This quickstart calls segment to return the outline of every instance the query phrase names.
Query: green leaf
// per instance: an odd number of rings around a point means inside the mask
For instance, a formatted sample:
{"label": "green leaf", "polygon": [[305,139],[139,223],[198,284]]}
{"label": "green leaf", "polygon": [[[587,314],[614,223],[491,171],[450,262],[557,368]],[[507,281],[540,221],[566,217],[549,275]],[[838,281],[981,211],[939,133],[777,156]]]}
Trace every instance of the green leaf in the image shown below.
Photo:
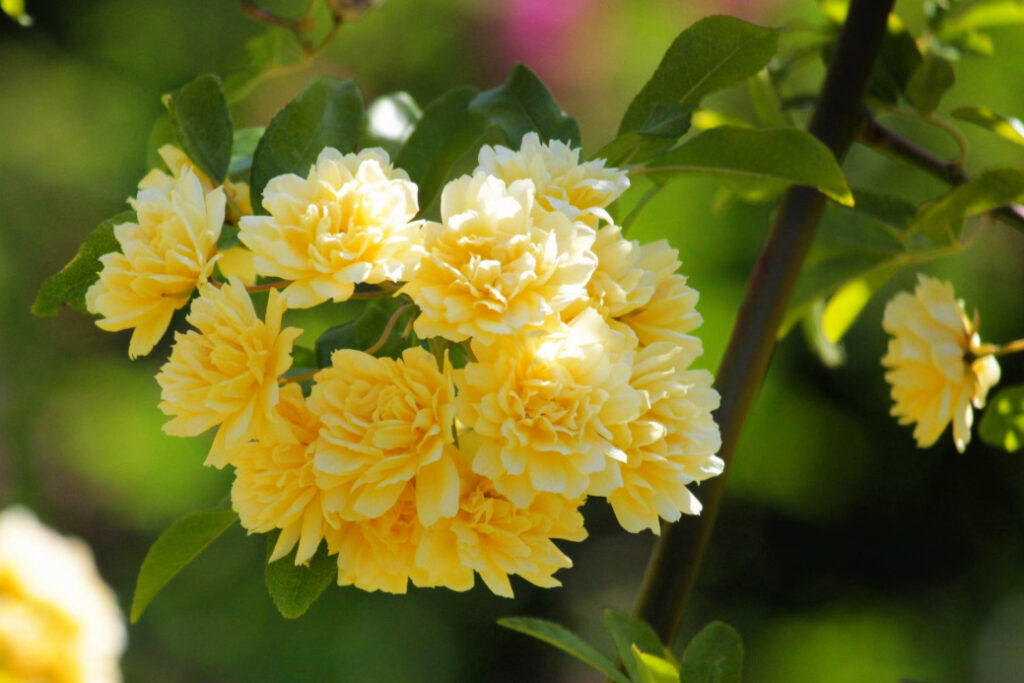
{"label": "green leaf", "polygon": [[217,251],[225,251],[239,245],[239,231],[238,227],[226,222],[222,227],[221,232],[217,241]]}
{"label": "green leaf", "polygon": [[637,670],[635,674],[631,674],[633,680],[642,683],[680,683],[680,673],[672,663],[663,657],[641,651],[636,645],[631,645],[630,656],[623,661],[632,661]]}
{"label": "green leaf", "polygon": [[753,187],[769,187],[792,184],[813,186],[841,204],[853,205],[853,198],[842,172],[833,155],[821,142],[806,132],[789,128],[761,130],[722,126],[704,131],[671,152],[652,161],[650,171],[655,172],[653,180],[664,182],[679,173],[699,173],[719,176],[731,189],[747,190]]}
{"label": "green leaf", "polygon": [[334,147],[344,154],[353,150],[362,133],[364,123],[363,98],[353,81],[342,82],[323,76],[317,76],[287,105],[274,117],[261,139],[254,153],[251,172],[251,193],[254,209],[262,213],[262,193],[268,181],[278,175],[293,173],[305,176],[324,147]]}
{"label": "green leaf", "polygon": [[147,143],[146,158],[146,164],[148,169],[167,168],[158,150],[165,145],[170,144],[176,147],[180,145],[174,125],[168,113],[158,118],[151,129]]}
{"label": "green leaf", "polygon": [[1024,444],[1024,384],[1002,388],[990,399],[988,407],[983,414],[979,427],[979,435],[985,443],[1012,452],[1019,450]]}
{"label": "green leaf", "polygon": [[619,658],[627,669],[627,672],[632,680],[641,680],[640,668],[633,654],[633,647],[638,648],[640,652],[662,657],[665,653],[665,649],[654,630],[645,622],[634,618],[628,615],[610,609],[604,611],[603,619],[605,627],[611,636],[617,650]]}
{"label": "green leaf", "polygon": [[1024,168],[1008,168],[985,171],[967,182],[955,187],[940,197],[921,206],[910,230],[924,234],[935,240],[957,235],[964,220],[968,217],[988,212],[1003,206],[1016,203],[1024,199]]}
{"label": "green leaf", "polygon": [[898,102],[901,94],[905,92],[912,76],[922,64],[922,57],[914,37],[893,14],[879,55],[869,81],[867,95],[892,106]]}
{"label": "green leaf", "polygon": [[215,183],[220,183],[225,179],[230,162],[233,136],[233,126],[225,97],[218,76],[206,74],[198,77],[181,88],[165,97],[165,103],[176,131],[179,143],[190,159]]}
{"label": "green leaf", "polygon": [[675,141],[689,130],[693,113],[693,107],[676,103],[658,103],[653,109],[649,118],[639,130],[626,133],[607,144],[596,153],[593,157],[606,159],[610,165],[617,166],[645,161],[669,149]]}
{"label": "green leaf", "polygon": [[423,114],[416,102],[407,92],[398,92],[379,97],[367,108],[367,128],[363,136],[362,148],[382,147],[393,160],[398,152],[409,137]]}
{"label": "green leaf", "polygon": [[44,281],[31,308],[32,313],[39,317],[55,316],[65,303],[80,312],[87,313],[85,302],[85,294],[88,289],[97,279],[102,266],[99,259],[102,255],[120,250],[120,246],[115,237],[113,229],[115,225],[136,221],[135,211],[126,211],[108,219],[95,228],[86,239],[73,259],[58,272]]}
{"label": "green leaf", "polygon": [[238,515],[232,510],[216,509],[192,513],[178,520],[160,536],[149,550],[142,564],[137,581],[131,609],[131,622],[136,623],[150,602],[168,582],[236,521]]}
{"label": "green leaf", "polygon": [[1004,116],[979,106],[955,108],[951,113],[953,117],[979,126],[997,134],[1019,145],[1024,145],[1024,122],[1017,118]]}
{"label": "green leaf", "polygon": [[224,90],[230,103],[236,103],[243,99],[268,72],[295,64],[303,58],[302,48],[294,32],[283,28],[272,27],[248,40],[245,45],[247,60],[246,66],[226,76],[224,83]]}
{"label": "green leaf", "polygon": [[711,16],[697,22],[682,32],[669,47],[653,75],[630,104],[619,126],[619,135],[638,130],[645,125],[658,103],[675,103],[696,107],[705,95],[753,76],[765,66],[777,50],[779,34],[777,29],[762,27],[728,16]]}
{"label": "green leaf", "polygon": [[268,562],[280,533],[276,532],[268,535],[267,556],[268,561],[265,567],[265,581],[268,592],[281,615],[288,619],[294,619],[303,615],[310,607],[337,578],[338,568],[336,558],[328,556],[326,543],[322,543],[306,565],[295,566],[296,547],[288,555],[273,562]]}
{"label": "green leaf", "polygon": [[691,640],[681,659],[680,675],[681,683],[740,683],[743,665],[744,649],[740,636],[732,627],[722,622],[715,621],[710,623]]}
{"label": "green leaf", "polygon": [[939,34],[939,38],[945,41],[953,41],[965,34],[974,32],[979,29],[985,29],[1024,24],[1024,3],[1013,0],[998,0],[993,2],[978,2],[967,5],[965,9],[954,16],[946,19],[943,28]]}
{"label": "green leaf", "polygon": [[502,130],[510,146],[515,149],[519,148],[523,136],[531,131],[537,132],[543,142],[556,139],[574,147],[580,147],[580,133],[577,121],[562,110],[541,80],[530,70],[521,64],[516,64],[505,83],[495,88],[480,93],[470,104],[471,110]]}
{"label": "green leaf", "polygon": [[[392,316],[402,304],[400,300],[387,298],[370,301],[358,316],[346,322],[326,330],[315,342],[316,356],[318,367],[327,367],[331,365],[331,356],[335,350],[342,349],[366,350],[378,341]],[[385,344],[373,354],[378,357],[397,358],[411,343],[410,339],[402,340],[401,335],[410,318],[415,312],[415,307],[409,307],[395,323]]]}
{"label": "green leaf", "polygon": [[946,92],[954,85],[955,79],[954,69],[950,61],[940,56],[928,54],[913,73],[907,83],[905,95],[908,101],[914,108],[923,113],[929,114],[935,111]]}
{"label": "green leaf", "polygon": [[232,152],[229,167],[229,176],[236,176],[247,173],[251,169],[253,155],[257,146],[265,131],[264,127],[248,127],[235,131],[233,139]]}
{"label": "green leaf", "polygon": [[612,661],[580,637],[559,624],[542,619],[526,617],[508,617],[497,620],[499,625],[535,638],[564,651],[607,676],[618,683],[630,683],[629,679],[617,669]]}
{"label": "green leaf", "polygon": [[825,309],[825,300],[817,299],[811,305],[802,319],[801,324],[805,342],[808,347],[826,368],[835,368],[841,366],[846,361],[846,351],[841,342],[834,342],[827,337],[823,329],[823,317]]}
{"label": "green leaf", "polygon": [[429,207],[443,186],[452,167],[458,160],[477,146],[485,128],[485,120],[471,111],[469,105],[478,92],[472,88],[460,87],[451,90],[429,104],[425,109],[421,118],[395,158],[395,165],[408,173],[412,181],[417,183],[419,190],[419,206],[422,211]]}

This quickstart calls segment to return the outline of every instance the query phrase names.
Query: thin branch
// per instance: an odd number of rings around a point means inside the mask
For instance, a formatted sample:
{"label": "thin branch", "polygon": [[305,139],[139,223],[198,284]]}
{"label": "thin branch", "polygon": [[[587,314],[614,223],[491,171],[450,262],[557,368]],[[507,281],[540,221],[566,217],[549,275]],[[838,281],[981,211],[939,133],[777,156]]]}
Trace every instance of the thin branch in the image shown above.
{"label": "thin branch", "polygon": [[414,307],[414,304],[410,303],[401,306],[394,311],[385,326],[379,338],[375,343],[365,350],[366,353],[371,355],[384,346],[399,318]]}

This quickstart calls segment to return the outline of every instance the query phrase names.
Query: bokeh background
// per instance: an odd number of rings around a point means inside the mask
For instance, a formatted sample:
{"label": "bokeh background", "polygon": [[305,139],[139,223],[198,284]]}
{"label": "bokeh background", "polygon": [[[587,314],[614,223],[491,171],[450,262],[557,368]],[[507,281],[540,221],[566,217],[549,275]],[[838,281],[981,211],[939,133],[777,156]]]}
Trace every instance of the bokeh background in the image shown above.
{"label": "bokeh background", "polygon": [[[904,272],[873,301],[846,340],[847,362],[837,369],[824,369],[796,332],[781,343],[731,472],[728,493],[682,638],[712,618],[732,622],[747,642],[746,676],[751,682],[968,681],[999,683],[1024,680],[1024,458],[975,443],[961,456],[948,438],[921,452],[891,417],[880,361],[885,342],[879,321],[884,300],[915,281]],[[244,65],[243,42],[261,29],[230,2],[104,0],[28,2],[37,24],[28,30],[0,19],[0,507],[20,501],[58,529],[87,539],[126,610],[137,570],[151,541],[179,515],[223,500],[230,475],[202,467],[207,439],[181,440],[162,435],[155,374],[167,347],[133,363],[126,358],[127,336],[102,333],[86,318],[68,311],[53,319],[34,319],[27,310],[41,281],[68,260],[91,227],[122,209],[145,169],[145,145],[163,93],[204,72],[225,73]],[[569,657],[494,625],[501,615],[530,615],[558,619],[611,650],[599,624],[603,607],[630,610],[654,537],[623,532],[601,500],[586,508],[591,538],[565,548],[577,566],[560,574],[564,588],[544,591],[517,581],[515,601],[493,597],[481,586],[466,594],[426,589],[395,597],[332,587],[305,617],[289,622],[278,616],[263,587],[263,539],[233,528],[168,586],[131,632],[123,667],[127,681],[597,681]],[[261,125],[315,72],[356,78],[367,97],[404,89],[424,104],[456,83],[493,87],[517,60],[536,70],[582,127],[587,151],[610,139],[623,110],[676,34],[700,15],[727,12],[769,25],[818,17],[815,2],[635,0],[392,0],[342,31],[330,49],[309,69],[263,84],[235,114],[236,124]],[[770,207],[716,203],[718,187],[711,179],[686,179],[659,195],[633,229],[633,238],[671,240],[701,297],[706,368],[716,368],[770,217]],[[1001,225],[987,225],[968,251],[924,270],[951,280],[970,307],[981,309],[983,338],[998,342],[1024,336],[1024,238]],[[984,104],[1005,114],[1024,115],[1024,27],[993,31],[997,57],[958,64],[958,81],[939,113],[964,104]],[[845,164],[851,183],[924,199],[943,191],[938,182],[864,148],[854,148]],[[980,130],[967,132],[973,168],[1024,162],[1024,151]],[[900,129],[944,154],[953,151],[946,140],[917,124]],[[743,88],[715,98],[720,107],[741,116],[751,116]],[[1004,384],[1024,381],[1024,357],[1003,360]],[[922,23],[919,1],[897,5],[911,26]],[[295,14],[304,3],[282,0],[265,5]]]}

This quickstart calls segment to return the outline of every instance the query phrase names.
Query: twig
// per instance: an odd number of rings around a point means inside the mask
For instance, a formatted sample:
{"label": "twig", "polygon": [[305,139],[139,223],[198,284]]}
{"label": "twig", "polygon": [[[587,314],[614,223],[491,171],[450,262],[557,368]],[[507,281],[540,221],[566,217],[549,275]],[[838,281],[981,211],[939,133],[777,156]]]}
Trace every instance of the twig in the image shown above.
{"label": "twig", "polygon": [[384,328],[381,335],[375,343],[365,350],[366,353],[371,355],[384,346],[394,327],[400,317],[414,307],[413,303],[408,303],[401,306],[395,310],[389,319]]}

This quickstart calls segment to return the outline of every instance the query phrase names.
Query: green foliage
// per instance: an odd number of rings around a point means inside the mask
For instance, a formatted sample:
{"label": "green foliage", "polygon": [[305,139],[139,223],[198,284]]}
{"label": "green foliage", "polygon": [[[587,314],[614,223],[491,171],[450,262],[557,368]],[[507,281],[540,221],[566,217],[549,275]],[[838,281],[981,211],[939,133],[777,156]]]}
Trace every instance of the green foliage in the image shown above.
{"label": "green foliage", "polygon": [[618,683],[630,683],[630,679],[617,669],[611,660],[577,635],[557,623],[541,619],[526,617],[510,617],[497,620],[499,625],[528,635],[564,651],[607,676]]}
{"label": "green foliage", "polygon": [[217,76],[206,74],[198,77],[179,89],[166,96],[164,100],[181,146],[190,159],[215,183],[221,183],[227,175],[231,158],[233,135],[233,126],[227,102]]}
{"label": "green foliage", "polygon": [[126,211],[108,219],[95,228],[86,239],[73,259],[58,272],[44,281],[31,308],[33,314],[40,317],[56,315],[65,303],[80,312],[87,313],[85,302],[85,294],[88,289],[97,279],[102,266],[99,259],[102,255],[120,250],[120,246],[115,237],[113,229],[115,225],[137,220],[134,211]]}
{"label": "green foliage", "polygon": [[622,135],[645,128],[658,104],[677,103],[684,106],[695,107],[705,95],[738,82],[755,74],[765,66],[777,50],[779,33],[776,29],[760,27],[729,16],[711,16],[697,22],[682,32],[669,47],[655,72],[629,106],[620,124],[618,135]]}
{"label": "green foliage", "polygon": [[132,623],[137,622],[150,602],[167,583],[235,522],[237,515],[233,510],[216,509],[194,512],[178,520],[165,531],[150,548],[142,564],[137,581],[131,608],[130,619]]}
{"label": "green foliage", "polygon": [[623,166],[630,162],[634,163],[644,161],[668,149],[675,141],[689,130],[694,109],[691,105],[684,105],[676,103],[658,103],[640,129],[622,134],[599,150],[594,156],[605,159],[613,166]]}
{"label": "green foliage", "polygon": [[911,78],[921,66],[923,59],[914,37],[893,15],[877,61],[870,78],[868,86],[868,96],[890,106],[898,103],[901,94],[905,93]]}
{"label": "green foliage", "polygon": [[921,206],[910,230],[924,234],[935,240],[958,235],[965,218],[991,211],[1006,205],[1016,203],[1024,197],[1024,168],[1007,168],[986,171],[976,176],[969,181],[955,187],[941,196]]}
{"label": "green foliage", "polygon": [[146,158],[147,168],[152,169],[166,167],[159,153],[159,149],[167,144],[180,146],[174,124],[172,123],[169,113],[159,117],[151,129],[147,143]]}
{"label": "green foliage", "polygon": [[914,108],[923,113],[929,114],[935,111],[946,92],[954,85],[955,77],[953,67],[950,61],[938,55],[928,54],[914,71],[907,83],[905,94],[907,100]]}
{"label": "green foliage", "polygon": [[229,101],[235,103],[243,99],[266,75],[275,71],[298,63],[303,58],[301,46],[293,32],[282,28],[272,27],[247,41],[245,47],[248,62],[246,66],[228,75],[225,79],[224,90]]}
{"label": "green foliage", "polygon": [[1007,117],[996,113],[984,107],[976,106],[955,108],[951,113],[953,117],[979,126],[1019,145],[1024,145],[1024,125],[1019,118]]}
{"label": "green foliage", "polygon": [[1001,388],[990,400],[979,425],[979,434],[984,443],[1012,452],[1019,450],[1024,444],[1024,384]]}
{"label": "green foliage", "polygon": [[719,176],[729,188],[739,192],[765,191],[789,184],[813,186],[841,204],[853,205],[853,199],[841,169],[828,148],[808,133],[794,129],[755,130],[729,126],[722,126],[704,131],[674,150],[652,161],[655,182],[665,182],[677,173],[699,173]]}
{"label": "green foliage", "polygon": [[251,193],[254,209],[258,212],[263,212],[261,200],[263,191],[268,181],[275,176],[288,173],[307,174],[323,147],[333,147],[344,153],[351,152],[360,138],[364,127],[363,98],[353,81],[342,82],[323,76],[317,76],[287,105],[273,119],[260,140],[253,156],[251,175]]}
{"label": "green foliage", "polygon": [[[315,345],[316,359],[318,367],[327,367],[331,365],[331,356],[334,351],[340,349],[350,349],[365,350],[377,343],[391,318],[402,304],[399,300],[382,298],[368,303],[357,317],[327,330],[317,339]],[[374,354],[379,357],[397,358],[410,344],[410,340],[402,339],[401,334],[416,310],[410,305],[397,319],[386,341]]]}
{"label": "green foliage", "polygon": [[630,656],[628,660],[632,662],[637,669],[636,675],[632,675],[633,680],[642,683],[680,683],[680,673],[675,665],[666,658],[641,651],[635,644],[630,647]]}
{"label": "green foliage", "polygon": [[945,41],[952,42],[966,35],[973,34],[980,29],[998,28],[1005,26],[1024,24],[1024,4],[1016,0],[997,0],[986,2],[978,2],[967,4],[962,11],[946,19],[938,36]]}
{"label": "green foliage", "polygon": [[626,668],[627,672],[633,681],[644,680],[641,675],[642,662],[635,657],[634,650],[644,654],[661,657],[665,654],[665,649],[654,630],[646,622],[613,610],[605,610],[603,618],[605,627],[611,636],[616,648],[620,660]]}
{"label": "green foliage", "polygon": [[430,206],[443,186],[453,165],[462,157],[477,146],[485,128],[485,120],[470,110],[470,105],[478,91],[469,87],[460,87],[451,90],[429,104],[425,109],[422,116],[395,158],[395,165],[408,173],[412,181],[418,183],[418,198],[421,211]]}
{"label": "green foliage", "polygon": [[295,619],[302,616],[336,579],[338,570],[336,558],[328,556],[326,542],[321,544],[312,558],[304,565],[295,565],[296,548],[284,557],[272,562],[269,559],[280,532],[268,533],[267,554],[267,563],[265,567],[265,581],[268,592],[281,615],[288,619]]}
{"label": "green foliage", "polygon": [[407,92],[397,92],[379,97],[367,108],[367,127],[361,145],[363,147],[382,147],[393,160],[409,137],[423,114],[416,102]]}
{"label": "green foliage", "polygon": [[530,132],[537,132],[542,142],[557,140],[575,147],[580,146],[580,133],[578,123],[561,109],[543,82],[529,69],[521,64],[516,64],[505,83],[495,88],[480,93],[470,104],[470,110],[486,119],[490,123],[501,129],[512,148],[518,148],[524,135]]}
{"label": "green foliage", "polygon": [[738,633],[731,626],[715,620],[703,628],[690,642],[681,659],[680,674],[681,683],[737,683],[741,681],[744,653],[743,643]]}
{"label": "green foliage", "polygon": [[239,176],[248,173],[252,165],[252,159],[256,148],[265,131],[264,127],[248,127],[234,131],[232,150],[229,167],[229,176]]}

